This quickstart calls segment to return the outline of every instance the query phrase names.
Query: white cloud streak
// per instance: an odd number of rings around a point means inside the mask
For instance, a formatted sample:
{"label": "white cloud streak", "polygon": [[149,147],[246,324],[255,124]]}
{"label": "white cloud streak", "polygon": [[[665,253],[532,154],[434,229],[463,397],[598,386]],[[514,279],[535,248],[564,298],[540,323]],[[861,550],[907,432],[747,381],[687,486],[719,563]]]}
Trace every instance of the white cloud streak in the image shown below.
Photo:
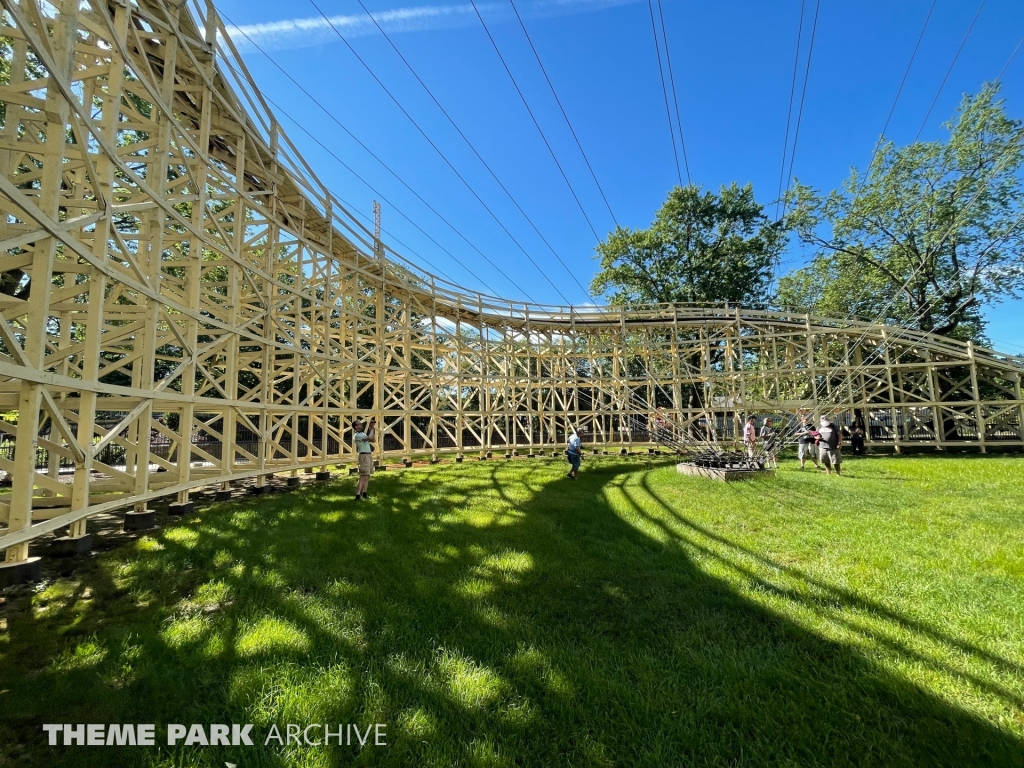
{"label": "white cloud streak", "polygon": [[[252,48],[251,40],[265,50],[283,50],[304,48],[339,42],[332,25],[347,38],[379,34],[372,20],[364,14],[330,16],[330,24],[321,16],[226,27],[228,34],[241,52]],[[419,32],[470,26],[479,23],[471,3],[460,4],[415,6],[373,13],[373,17],[387,33]],[[590,12],[636,3],[640,0],[536,0],[519,4],[520,12],[524,17],[536,18],[564,16]],[[488,20],[500,23],[514,19],[511,7],[506,3],[477,3],[478,7]]]}

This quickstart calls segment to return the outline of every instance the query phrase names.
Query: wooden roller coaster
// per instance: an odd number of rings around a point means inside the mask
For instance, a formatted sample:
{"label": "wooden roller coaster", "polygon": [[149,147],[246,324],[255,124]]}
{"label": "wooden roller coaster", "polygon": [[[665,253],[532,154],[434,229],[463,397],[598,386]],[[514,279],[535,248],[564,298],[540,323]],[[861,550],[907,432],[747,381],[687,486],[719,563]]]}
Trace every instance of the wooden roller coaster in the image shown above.
{"label": "wooden roller coaster", "polygon": [[30,541],[65,528],[71,541],[86,536],[89,516],[123,509],[139,513],[160,496],[185,506],[196,489],[249,479],[261,490],[273,474],[291,475],[352,460],[350,416],[372,412],[382,426],[378,460],[540,450],[561,443],[570,424],[591,444],[647,443],[671,423],[671,445],[736,441],[744,414],[826,410],[842,422],[857,412],[868,424],[868,447],[1024,446],[1023,361],[953,340],[858,322],[731,306],[564,307],[515,302],[467,290],[422,270],[387,247],[334,198],[303,160],[263,100],[212,5],[159,0],[3,0],[0,87],[0,464],[11,485],[0,497],[0,544],[8,568],[30,563]]}

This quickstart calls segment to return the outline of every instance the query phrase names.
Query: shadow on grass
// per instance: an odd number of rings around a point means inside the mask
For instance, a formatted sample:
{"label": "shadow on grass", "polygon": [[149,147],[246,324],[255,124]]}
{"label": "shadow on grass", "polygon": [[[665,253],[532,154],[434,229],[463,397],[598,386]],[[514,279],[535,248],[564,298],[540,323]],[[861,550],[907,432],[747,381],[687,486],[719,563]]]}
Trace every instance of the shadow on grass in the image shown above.
{"label": "shadow on grass", "polygon": [[[636,465],[594,464],[575,483],[563,479],[561,464],[517,462],[404,473],[374,478],[372,502],[354,503],[348,480],[264,501],[221,505],[142,542],[137,549],[104,555],[72,582],[58,585],[10,613],[9,640],[0,650],[0,742],[0,756],[40,765],[280,766],[407,765],[639,766],[761,765],[1024,765],[1021,741],[879,668],[845,645],[827,641],[740,595],[696,566],[688,551],[719,558],[686,530],[749,557],[760,557],[675,512],[646,481],[625,489],[620,477]],[[42,722],[157,723],[161,742],[166,723],[255,723],[260,745],[270,723],[388,723],[388,747],[45,748]],[[640,514],[666,534],[658,541],[624,522],[622,512]],[[862,599],[815,581],[821,599],[854,602]],[[915,632],[940,636],[929,626],[890,615]],[[607,492],[615,485],[629,508],[613,508]]]}

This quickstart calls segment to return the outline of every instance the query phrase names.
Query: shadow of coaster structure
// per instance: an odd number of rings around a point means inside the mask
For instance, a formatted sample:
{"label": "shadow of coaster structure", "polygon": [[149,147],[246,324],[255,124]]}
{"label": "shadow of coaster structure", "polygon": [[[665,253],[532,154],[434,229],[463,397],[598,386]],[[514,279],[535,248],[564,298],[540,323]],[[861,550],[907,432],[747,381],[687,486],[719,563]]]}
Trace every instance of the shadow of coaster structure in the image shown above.
{"label": "shadow of coaster structure", "polygon": [[357,412],[376,415],[382,427],[377,460],[526,453],[558,448],[571,424],[589,446],[665,445],[675,451],[734,448],[746,413],[794,414],[826,406],[840,421],[858,413],[869,423],[868,446],[1022,446],[1021,360],[939,337],[856,322],[730,306],[567,307],[531,304],[480,294],[430,274],[380,242],[317,180],[267,106],[212,5],[194,3],[4,0],[0,38],[7,80],[0,80],[0,466],[11,485],[0,497],[0,545],[8,578],[30,578],[38,565],[29,544],[40,536],[58,532],[74,552],[88,549],[88,517],[126,509],[126,526],[145,527],[153,500],[166,496],[182,512],[197,489],[247,481],[261,491],[275,474],[289,476],[352,461],[350,418]]}

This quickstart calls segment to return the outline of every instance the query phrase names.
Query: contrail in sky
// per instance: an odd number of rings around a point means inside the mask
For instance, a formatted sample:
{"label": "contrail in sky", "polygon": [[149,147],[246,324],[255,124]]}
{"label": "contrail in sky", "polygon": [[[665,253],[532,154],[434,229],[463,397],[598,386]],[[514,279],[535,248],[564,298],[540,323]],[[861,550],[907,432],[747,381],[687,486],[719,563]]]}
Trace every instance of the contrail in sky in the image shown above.
{"label": "contrail in sky", "polygon": [[[340,42],[331,27],[323,17],[317,16],[238,26],[227,26],[227,32],[240,51],[252,47],[246,36],[262,47],[271,50],[296,49]],[[415,32],[463,27],[478,24],[472,4],[460,4],[414,6],[373,13],[374,18],[387,33]],[[596,11],[608,8],[636,3],[641,0],[535,0],[518,4],[522,15],[535,18],[563,16]],[[379,33],[371,20],[364,14],[331,16],[330,22],[346,37],[357,37]],[[481,11],[497,22],[513,18],[511,7],[506,3],[477,3]]]}

